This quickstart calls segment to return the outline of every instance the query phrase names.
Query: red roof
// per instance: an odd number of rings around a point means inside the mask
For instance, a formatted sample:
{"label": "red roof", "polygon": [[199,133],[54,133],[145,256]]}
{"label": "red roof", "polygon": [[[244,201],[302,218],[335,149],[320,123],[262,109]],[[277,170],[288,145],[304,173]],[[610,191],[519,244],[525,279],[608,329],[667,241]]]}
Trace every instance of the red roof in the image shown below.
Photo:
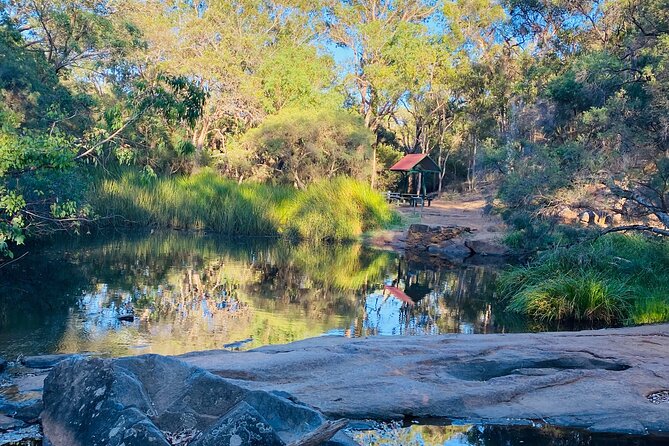
{"label": "red roof", "polygon": [[407,154],[388,170],[395,171],[406,171],[410,170],[427,156],[427,154]]}
{"label": "red roof", "polygon": [[417,165],[421,164],[417,170],[428,171],[439,171],[439,168],[434,161],[425,154],[407,154],[388,170],[395,171],[412,171]]}
{"label": "red roof", "polygon": [[392,296],[409,305],[410,306],[414,306],[415,302],[407,295],[401,290],[399,288],[392,286],[386,286],[388,285],[384,286],[385,290],[389,292]]}

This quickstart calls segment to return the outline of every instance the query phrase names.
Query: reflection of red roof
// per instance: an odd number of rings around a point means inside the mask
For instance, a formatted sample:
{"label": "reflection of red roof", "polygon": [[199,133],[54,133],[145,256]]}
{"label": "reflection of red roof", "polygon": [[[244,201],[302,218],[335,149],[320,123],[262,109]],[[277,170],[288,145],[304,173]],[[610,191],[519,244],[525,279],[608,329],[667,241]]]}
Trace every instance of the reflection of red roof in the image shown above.
{"label": "reflection of red roof", "polygon": [[439,171],[438,165],[426,154],[407,154],[388,170],[395,171],[410,171],[419,166],[416,170],[429,171]]}
{"label": "reflection of red roof", "polygon": [[383,288],[396,298],[410,306],[414,306],[415,302],[407,295],[401,290],[399,288],[392,286],[387,286],[387,285]]}

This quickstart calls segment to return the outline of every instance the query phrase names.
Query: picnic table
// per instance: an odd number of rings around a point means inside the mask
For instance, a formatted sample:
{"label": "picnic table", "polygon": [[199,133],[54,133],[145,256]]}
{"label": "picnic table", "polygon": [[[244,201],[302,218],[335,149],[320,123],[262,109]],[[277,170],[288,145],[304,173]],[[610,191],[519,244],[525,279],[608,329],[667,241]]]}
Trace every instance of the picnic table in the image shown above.
{"label": "picnic table", "polygon": [[428,208],[431,204],[432,200],[437,199],[437,193],[419,194],[408,194],[404,193],[392,192],[388,191],[386,194],[386,198],[389,203],[395,202],[400,203],[404,202],[413,207],[424,206],[426,201]]}

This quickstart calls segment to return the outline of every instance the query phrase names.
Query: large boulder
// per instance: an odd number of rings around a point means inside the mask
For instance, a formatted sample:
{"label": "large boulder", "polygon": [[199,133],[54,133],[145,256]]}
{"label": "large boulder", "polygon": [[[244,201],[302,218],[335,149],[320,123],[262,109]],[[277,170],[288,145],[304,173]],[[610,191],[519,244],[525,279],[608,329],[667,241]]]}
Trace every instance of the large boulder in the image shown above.
{"label": "large boulder", "polygon": [[[323,416],[315,410],[279,395],[259,390],[249,390],[220,377],[176,359],[154,355],[146,355],[115,360],[75,357],[58,363],[47,377],[44,386],[42,421],[45,435],[55,446],[144,446],[148,445],[168,446],[164,432],[175,433],[190,431],[201,433],[195,444],[201,445],[218,444],[217,440],[228,439],[223,444],[263,444],[272,445],[290,442],[314,430],[324,422]],[[245,437],[239,434],[252,419],[257,421],[257,432]],[[262,433],[263,442],[257,443],[248,439]]]}
{"label": "large boulder", "polygon": [[438,245],[458,237],[464,233],[468,233],[472,230],[466,227],[452,226],[433,226],[422,224],[412,224],[409,228],[407,236],[407,249],[415,251],[426,251],[430,245]]}
{"label": "large boulder", "polygon": [[244,444],[262,446],[284,446],[283,442],[263,417],[251,406],[247,402],[242,401],[216,423],[200,438],[194,442],[191,446],[203,446],[240,445]]}

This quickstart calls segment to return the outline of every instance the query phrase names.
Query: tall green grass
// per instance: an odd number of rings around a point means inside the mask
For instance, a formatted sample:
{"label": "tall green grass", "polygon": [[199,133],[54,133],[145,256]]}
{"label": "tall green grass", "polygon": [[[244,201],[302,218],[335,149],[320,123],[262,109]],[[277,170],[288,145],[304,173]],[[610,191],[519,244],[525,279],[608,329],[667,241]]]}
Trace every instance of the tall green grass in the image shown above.
{"label": "tall green grass", "polygon": [[137,172],[126,171],[114,177],[101,178],[91,192],[90,200],[100,216],[114,216],[113,221],[140,225],[182,229],[208,230],[230,235],[269,236],[283,235],[306,240],[349,240],[357,238],[364,232],[393,224],[399,218],[388,206],[382,196],[363,183],[347,178],[318,182],[301,191],[288,187],[280,187],[254,183],[240,184],[222,177],[209,169],[191,176],[162,178],[148,178]]}
{"label": "tall green grass", "polygon": [[649,323],[669,321],[669,242],[640,235],[628,235],[616,234],[602,237],[594,241],[566,248],[560,248],[545,252],[529,265],[514,267],[504,273],[500,278],[500,295],[507,302],[508,311],[524,314],[536,320],[552,322],[559,321],[591,322],[611,325]]}

